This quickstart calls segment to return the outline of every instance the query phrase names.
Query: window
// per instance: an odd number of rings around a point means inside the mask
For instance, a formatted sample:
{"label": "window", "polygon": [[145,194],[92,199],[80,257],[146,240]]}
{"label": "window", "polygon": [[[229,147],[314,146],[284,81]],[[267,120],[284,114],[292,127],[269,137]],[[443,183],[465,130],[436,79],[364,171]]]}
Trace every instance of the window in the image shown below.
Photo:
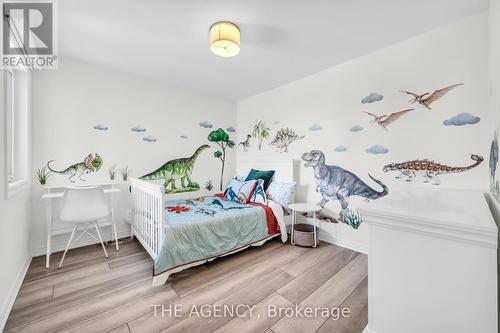
{"label": "window", "polygon": [[10,70],[7,71],[6,94],[5,92],[6,100],[6,141],[7,145],[6,149],[7,171],[7,180],[9,184],[13,183],[15,181],[14,172],[14,165],[15,159],[13,154],[15,149],[13,147],[15,143],[14,136],[14,90],[14,73]]}
{"label": "window", "polygon": [[30,167],[30,75],[29,71],[17,70],[4,70],[3,94],[5,97],[4,107],[5,111],[5,158],[6,162],[5,169],[6,198],[28,186],[30,182],[30,177],[29,173]]}

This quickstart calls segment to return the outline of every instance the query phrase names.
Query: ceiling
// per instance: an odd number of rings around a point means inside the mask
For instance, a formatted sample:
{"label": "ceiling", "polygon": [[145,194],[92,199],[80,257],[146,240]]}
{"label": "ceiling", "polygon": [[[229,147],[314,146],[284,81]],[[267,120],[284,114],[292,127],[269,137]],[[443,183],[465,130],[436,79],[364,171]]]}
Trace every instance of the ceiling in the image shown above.
{"label": "ceiling", "polygon": [[[488,0],[279,0],[65,0],[59,2],[59,50],[61,55],[71,57],[160,80],[171,85],[233,100],[248,97],[311,74],[451,22],[487,10]],[[220,58],[211,53],[208,46],[209,30],[212,23],[221,20],[234,21],[241,29],[242,52],[234,58]]]}

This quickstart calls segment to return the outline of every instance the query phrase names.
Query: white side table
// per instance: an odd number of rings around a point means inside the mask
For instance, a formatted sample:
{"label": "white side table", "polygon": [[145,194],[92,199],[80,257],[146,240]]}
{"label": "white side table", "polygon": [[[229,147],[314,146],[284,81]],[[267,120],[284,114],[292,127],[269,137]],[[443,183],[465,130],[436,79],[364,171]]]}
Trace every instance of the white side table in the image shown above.
{"label": "white side table", "polygon": [[296,223],[297,212],[302,213],[312,213],[313,215],[314,239],[314,243],[313,247],[317,247],[317,230],[319,226],[319,221],[316,217],[316,213],[322,209],[319,205],[307,203],[293,203],[287,207],[292,210],[292,214],[291,237],[291,244],[295,246],[294,235],[294,227]]}

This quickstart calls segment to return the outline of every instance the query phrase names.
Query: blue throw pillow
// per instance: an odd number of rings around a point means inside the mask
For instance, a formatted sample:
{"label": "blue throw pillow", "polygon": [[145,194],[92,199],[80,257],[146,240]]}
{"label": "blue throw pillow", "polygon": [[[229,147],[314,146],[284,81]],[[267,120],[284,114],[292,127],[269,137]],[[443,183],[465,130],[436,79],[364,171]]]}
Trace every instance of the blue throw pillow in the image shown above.
{"label": "blue throw pillow", "polygon": [[234,201],[240,203],[248,203],[250,200],[256,185],[257,181],[255,180],[242,182],[237,180],[233,179],[230,183],[225,193],[226,200]]}

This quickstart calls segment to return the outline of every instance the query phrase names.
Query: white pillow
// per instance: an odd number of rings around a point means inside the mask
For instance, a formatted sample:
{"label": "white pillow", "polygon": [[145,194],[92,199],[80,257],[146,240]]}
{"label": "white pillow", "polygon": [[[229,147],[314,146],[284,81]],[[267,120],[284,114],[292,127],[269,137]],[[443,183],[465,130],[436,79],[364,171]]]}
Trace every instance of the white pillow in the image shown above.
{"label": "white pillow", "polygon": [[268,197],[279,204],[285,209],[289,212],[288,205],[294,202],[295,193],[296,189],[296,182],[287,183],[289,182],[272,182],[269,186],[266,192]]}

